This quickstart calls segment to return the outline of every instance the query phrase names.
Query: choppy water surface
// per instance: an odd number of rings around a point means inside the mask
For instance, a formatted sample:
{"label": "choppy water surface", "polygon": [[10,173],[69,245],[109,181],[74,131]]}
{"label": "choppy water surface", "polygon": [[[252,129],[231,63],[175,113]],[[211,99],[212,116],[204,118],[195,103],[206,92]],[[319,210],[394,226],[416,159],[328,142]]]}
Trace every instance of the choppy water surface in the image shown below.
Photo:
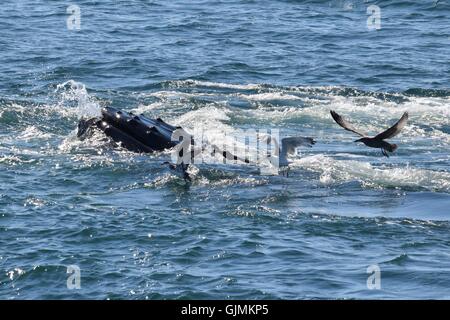
{"label": "choppy water surface", "polygon": [[[76,1],[81,10],[81,31],[67,30],[66,2],[8,1],[0,6],[0,298],[160,299],[369,298],[449,298],[450,271],[450,86],[450,7],[447,1],[183,1]],[[111,106],[162,118],[190,130],[202,127],[204,131],[279,128],[282,136],[296,135],[313,136],[318,142],[312,149],[301,149],[293,161],[290,177],[259,175],[257,168],[240,165],[197,165],[192,184],[187,184],[161,165],[170,155],[138,155],[114,148],[100,135],[78,142],[75,130],[79,117],[98,114],[100,106]],[[361,129],[373,133],[392,124],[407,110],[411,118],[402,133],[392,141],[401,146],[392,158],[382,158],[380,151],[353,143],[354,136],[338,127],[328,114],[331,108],[348,117]],[[373,3],[381,8],[381,30],[368,31],[366,7]],[[68,265],[78,265],[81,270],[81,290],[68,290],[66,285]],[[377,264],[381,271],[381,290],[367,290],[367,266]]]}

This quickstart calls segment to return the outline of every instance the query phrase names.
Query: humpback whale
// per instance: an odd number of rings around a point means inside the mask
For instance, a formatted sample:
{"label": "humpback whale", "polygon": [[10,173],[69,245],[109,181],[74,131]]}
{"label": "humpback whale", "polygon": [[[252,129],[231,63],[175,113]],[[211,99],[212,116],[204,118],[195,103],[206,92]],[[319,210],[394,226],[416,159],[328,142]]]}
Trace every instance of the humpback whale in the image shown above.
{"label": "humpback whale", "polygon": [[150,119],[142,115],[136,115],[109,107],[106,107],[101,109],[101,118],[83,119],[79,121],[77,135],[81,140],[92,133],[93,128],[98,128],[114,141],[128,150],[141,153],[151,153],[156,151],[160,151],[174,147],[178,142],[172,140],[172,134],[177,129],[183,130],[181,127],[176,127],[166,123],[160,118],[154,119]]}
{"label": "humpback whale", "polygon": [[[105,107],[101,109],[101,116],[89,119],[81,119],[78,124],[78,128],[77,137],[82,140],[92,135],[95,129],[100,130],[117,144],[130,151],[140,153],[152,153],[158,151],[162,151],[180,146],[178,150],[179,163],[175,164],[166,161],[162,163],[169,165],[170,169],[180,174],[187,181],[191,180],[187,171],[189,164],[182,161],[183,153],[183,147],[180,142],[185,139],[189,139],[187,151],[191,153],[186,157],[191,160],[204,150],[201,148],[193,148],[194,143],[192,136],[179,126],[173,126],[167,123],[160,118],[152,119],[145,117],[143,114],[137,115],[110,107]],[[241,158],[227,151],[222,150],[216,145],[212,144],[211,149],[212,153],[218,154],[228,160],[238,160],[246,163],[250,163],[248,159]],[[179,142],[173,138],[182,136]],[[174,134],[176,130],[180,130],[175,135]]]}
{"label": "humpback whale", "polygon": [[399,147],[395,144],[391,144],[385,141],[385,139],[389,139],[399,134],[406,123],[409,117],[408,112],[405,112],[398,122],[396,122],[393,126],[386,130],[373,137],[369,137],[365,134],[355,128],[351,123],[347,121],[334,111],[330,110],[331,115],[337,124],[338,124],[343,128],[348,131],[350,131],[362,137],[354,142],[363,142],[366,146],[374,148],[381,148],[383,156],[389,157],[388,152],[393,152]]}
{"label": "humpback whale", "polygon": [[[116,143],[130,151],[140,153],[152,153],[157,151],[161,151],[175,147],[181,141],[173,141],[172,136],[175,130],[183,130],[184,136],[190,136],[181,127],[173,126],[165,122],[160,118],[152,119],[148,118],[143,115],[137,115],[110,107],[105,107],[101,109],[101,116],[89,119],[81,119],[78,124],[78,128],[77,137],[82,140],[92,135],[95,129],[99,129]],[[169,168],[177,172],[181,172],[184,180],[191,181],[187,171],[189,164],[181,163],[179,164],[169,164]],[[182,150],[178,152],[182,157]],[[169,163],[165,161],[163,164]]]}

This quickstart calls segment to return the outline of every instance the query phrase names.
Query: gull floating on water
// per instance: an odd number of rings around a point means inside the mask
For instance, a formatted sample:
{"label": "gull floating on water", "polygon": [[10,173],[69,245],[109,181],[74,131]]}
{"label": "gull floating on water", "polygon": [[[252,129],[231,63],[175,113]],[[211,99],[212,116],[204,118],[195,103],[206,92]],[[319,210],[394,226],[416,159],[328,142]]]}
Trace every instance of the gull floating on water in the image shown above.
{"label": "gull floating on water", "polygon": [[374,148],[380,148],[384,156],[389,157],[388,152],[393,152],[399,147],[395,144],[391,144],[383,140],[389,139],[395,136],[400,133],[402,129],[405,125],[408,119],[408,112],[405,112],[398,122],[388,129],[377,135],[373,137],[368,137],[367,135],[356,129],[354,127],[350,122],[348,122],[333,110],[330,110],[331,115],[336,122],[338,124],[346,130],[357,134],[363,137],[363,138],[354,141],[357,142],[363,142],[366,146]]}

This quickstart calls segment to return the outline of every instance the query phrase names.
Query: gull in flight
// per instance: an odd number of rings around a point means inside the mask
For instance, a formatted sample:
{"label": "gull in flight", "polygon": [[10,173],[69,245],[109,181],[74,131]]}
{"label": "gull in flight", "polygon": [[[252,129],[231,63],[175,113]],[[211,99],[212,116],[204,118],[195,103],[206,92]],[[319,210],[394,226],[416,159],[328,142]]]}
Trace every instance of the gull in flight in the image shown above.
{"label": "gull in flight", "polygon": [[[283,177],[285,173],[288,178],[290,169],[289,164],[292,162],[288,160],[289,155],[294,155],[297,147],[304,146],[311,147],[317,142],[313,138],[307,137],[288,137],[281,139],[281,149],[276,138],[271,138],[270,136],[266,136],[262,138],[266,143],[270,144],[272,139],[273,139],[275,150],[276,150],[274,159],[278,156],[278,165],[281,170]],[[276,161],[271,160],[272,165]]]}
{"label": "gull in flight", "polygon": [[366,146],[374,148],[381,148],[383,156],[389,157],[388,152],[393,152],[399,147],[395,144],[390,144],[384,140],[389,139],[399,134],[407,122],[408,118],[408,112],[405,112],[398,122],[388,129],[373,137],[368,137],[367,135],[356,129],[354,127],[351,123],[347,121],[334,111],[330,110],[331,115],[335,121],[339,125],[346,130],[355,133],[363,138],[354,141],[356,142],[363,142]]}

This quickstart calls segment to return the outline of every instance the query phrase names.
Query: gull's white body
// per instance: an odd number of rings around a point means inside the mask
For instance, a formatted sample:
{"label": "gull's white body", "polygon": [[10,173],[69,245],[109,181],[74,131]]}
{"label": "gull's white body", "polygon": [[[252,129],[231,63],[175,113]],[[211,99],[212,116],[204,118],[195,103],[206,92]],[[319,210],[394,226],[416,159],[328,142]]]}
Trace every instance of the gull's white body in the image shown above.
{"label": "gull's white body", "polygon": [[312,138],[298,137],[289,137],[281,139],[281,148],[278,142],[275,138],[266,137],[265,139],[267,143],[271,143],[270,142],[272,138],[277,150],[278,157],[275,155],[271,161],[272,164],[277,164],[284,176],[285,171],[288,176],[289,168],[289,164],[292,162],[287,158],[291,155],[294,155],[297,147],[302,146],[306,146],[311,147],[316,142]]}

